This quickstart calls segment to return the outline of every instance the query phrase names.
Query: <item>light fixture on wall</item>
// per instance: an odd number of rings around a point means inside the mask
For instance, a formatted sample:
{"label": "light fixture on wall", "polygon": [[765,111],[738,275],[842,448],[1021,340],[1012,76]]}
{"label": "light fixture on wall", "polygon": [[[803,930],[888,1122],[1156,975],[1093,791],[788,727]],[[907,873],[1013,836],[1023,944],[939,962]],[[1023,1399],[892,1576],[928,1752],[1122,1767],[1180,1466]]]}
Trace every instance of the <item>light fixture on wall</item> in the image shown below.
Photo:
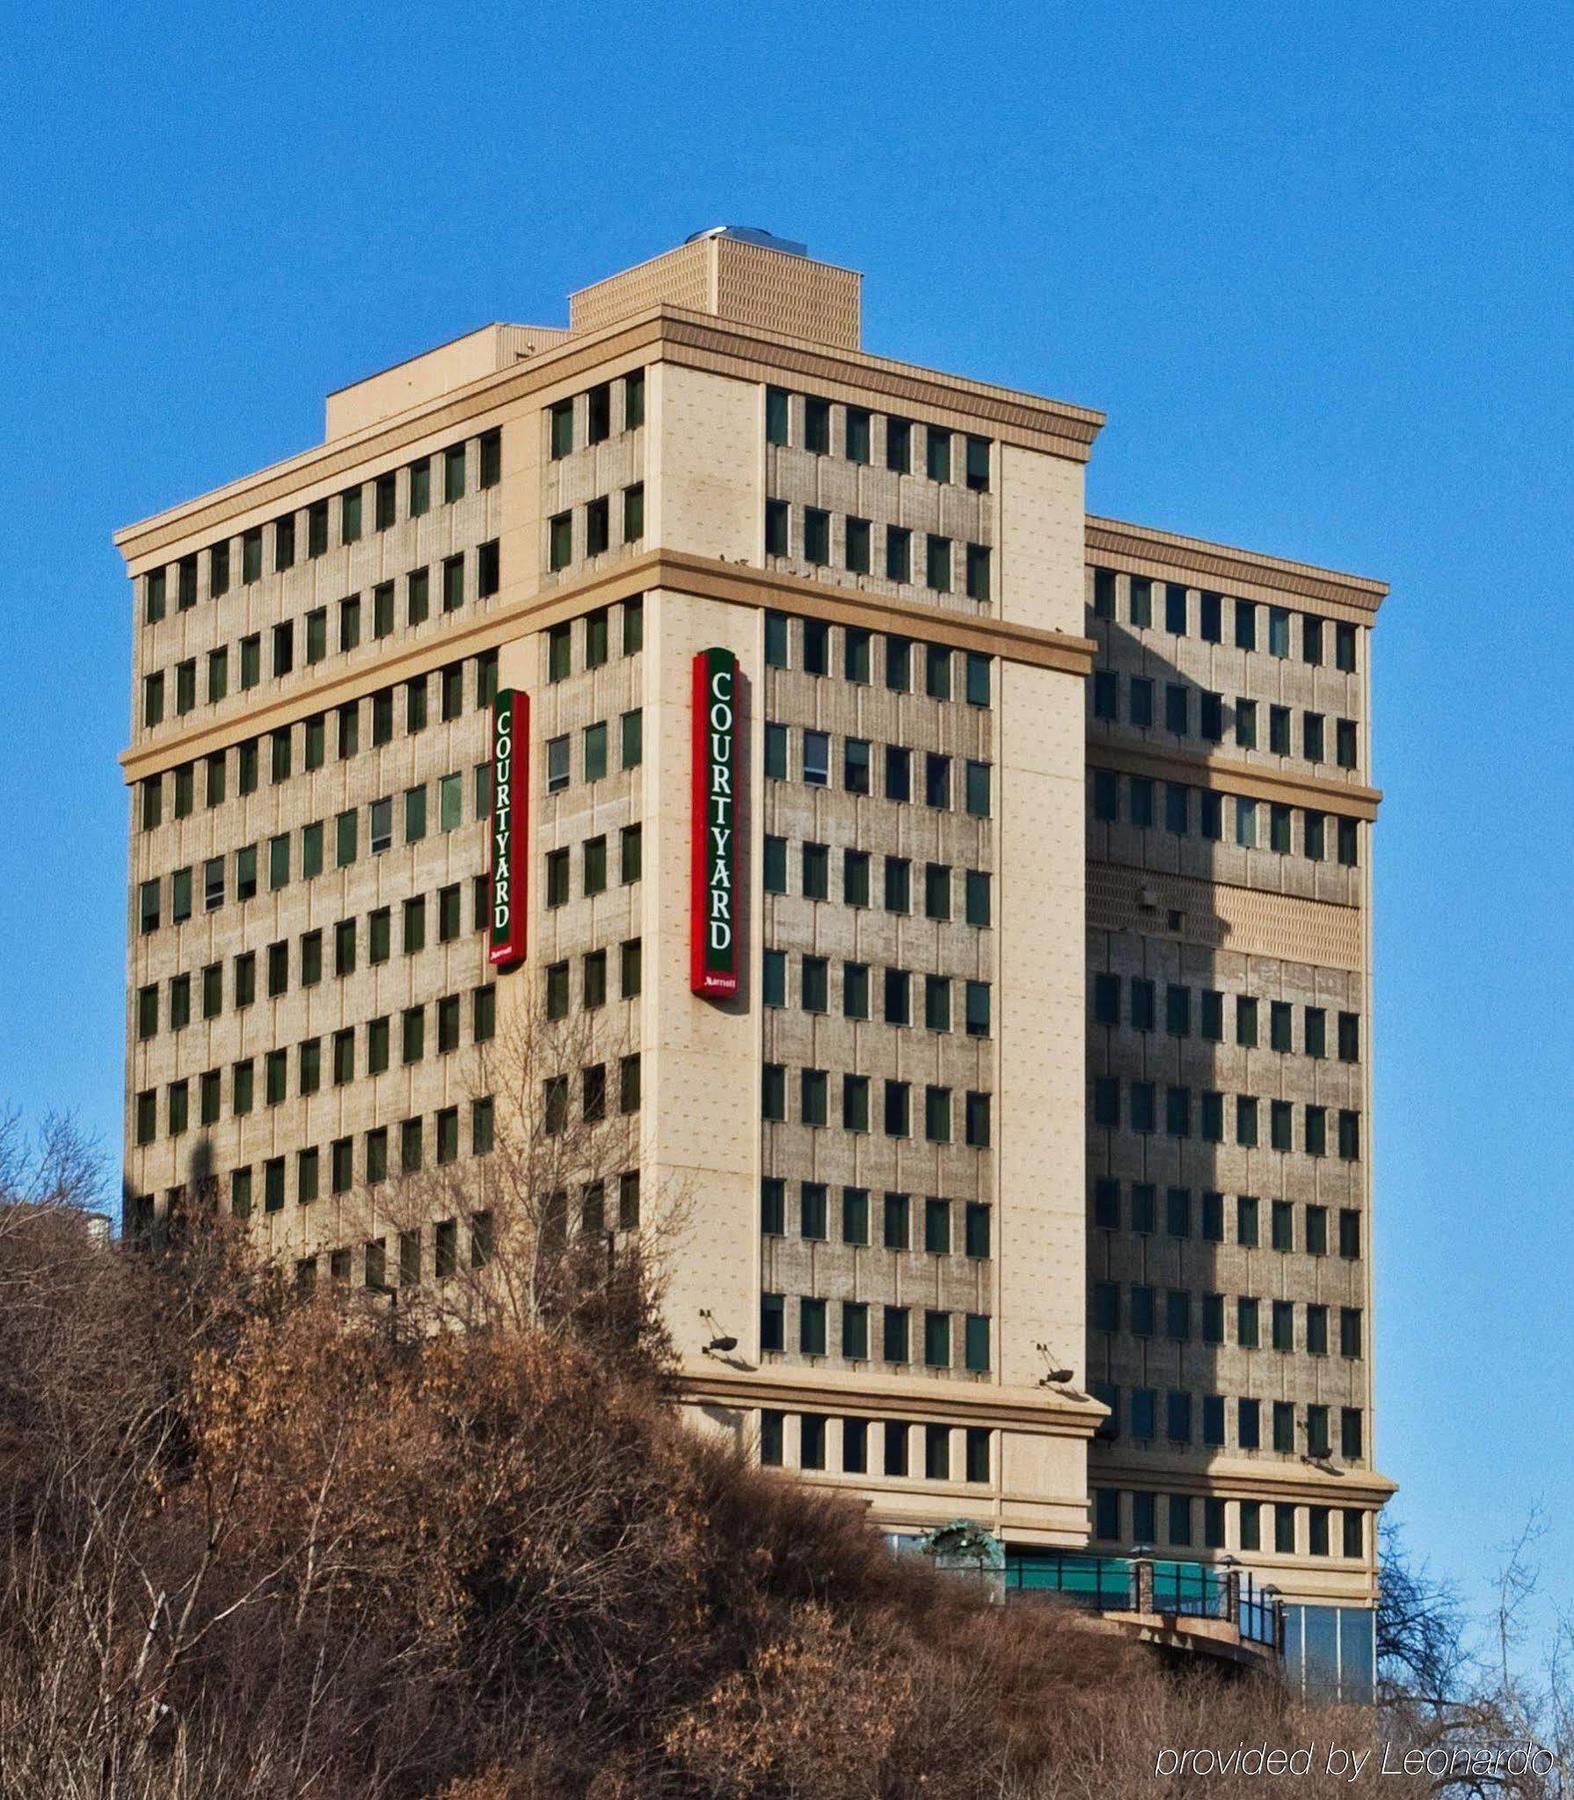
{"label": "light fixture on wall", "polygon": [[699,1316],[708,1326],[712,1335],[709,1340],[702,1348],[702,1353],[708,1355],[724,1355],[736,1350],[738,1342],[737,1337],[721,1332],[710,1309],[701,1309]]}
{"label": "light fixture on wall", "polygon": [[1070,1383],[1074,1378],[1074,1372],[1070,1367],[1054,1367],[1054,1359],[1047,1344],[1040,1342],[1035,1347],[1046,1359],[1046,1373],[1040,1377],[1038,1386],[1056,1386]]}

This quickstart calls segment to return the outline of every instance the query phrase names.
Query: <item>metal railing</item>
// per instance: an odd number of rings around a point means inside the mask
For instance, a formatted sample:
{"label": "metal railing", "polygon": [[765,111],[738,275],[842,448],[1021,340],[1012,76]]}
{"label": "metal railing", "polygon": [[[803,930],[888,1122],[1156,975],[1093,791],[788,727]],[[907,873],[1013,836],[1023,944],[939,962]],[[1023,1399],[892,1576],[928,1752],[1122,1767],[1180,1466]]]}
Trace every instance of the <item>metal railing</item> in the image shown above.
{"label": "metal railing", "polygon": [[1135,1610],[1135,1565],[1130,1559],[1086,1556],[1047,1551],[1020,1558],[1008,1558],[1004,1573],[1006,1591],[1049,1592],[1061,1595],[1071,1602],[1099,1611]]}
{"label": "metal railing", "polygon": [[1151,1565],[1150,1604],[1142,1610],[1165,1614],[1205,1618],[1228,1619],[1231,1615],[1231,1599],[1227,1574],[1200,1563],[1175,1561],[1153,1561]]}
{"label": "metal railing", "polygon": [[1283,1654],[1283,1605],[1276,1597],[1264,1594],[1249,1577],[1241,1578],[1238,1611],[1238,1628],[1242,1639],[1267,1645],[1279,1654]]}
{"label": "metal railing", "polygon": [[1249,1573],[1194,1561],[1093,1556],[1046,1550],[1009,1556],[1003,1574],[1006,1593],[1049,1593],[1091,1610],[1214,1619],[1232,1623],[1243,1641],[1282,1651],[1281,1604],[1276,1595],[1259,1588]]}

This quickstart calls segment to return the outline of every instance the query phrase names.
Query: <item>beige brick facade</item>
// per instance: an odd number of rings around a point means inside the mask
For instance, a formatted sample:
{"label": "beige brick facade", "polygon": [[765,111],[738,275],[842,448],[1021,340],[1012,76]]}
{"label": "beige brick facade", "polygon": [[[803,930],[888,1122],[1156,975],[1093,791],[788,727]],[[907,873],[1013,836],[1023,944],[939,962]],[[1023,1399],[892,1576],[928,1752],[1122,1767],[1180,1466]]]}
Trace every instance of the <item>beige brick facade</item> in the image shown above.
{"label": "beige brick facade", "polygon": [[[1234,1554],[1293,1594],[1360,1603],[1372,1595],[1373,1515],[1389,1488],[1371,1465],[1368,642],[1380,586],[1084,515],[1083,476],[1099,414],[868,355],[858,348],[858,277],[782,250],[714,234],[574,296],[570,329],[495,326],[331,396],[325,445],[118,534],[135,592],[126,1177],[132,1223],[151,1219],[205,1162],[271,1252],[334,1279],[370,1280],[381,1182],[436,1163],[484,1193],[487,1043],[552,995],[593,1012],[584,1041],[628,1139],[645,1230],[681,1216],[666,1304],[696,1422],[861,1497],[890,1532],[976,1517],[1018,1550],[1128,1547],[1139,1535],[1178,1555]],[[721,646],[740,664],[742,977],[738,999],[713,1004],[689,992],[692,660]],[[499,683],[530,696],[527,960],[499,975],[486,960],[490,700]],[[1165,631],[1168,583],[1185,584],[1186,631]],[[1241,1401],[1259,1404],[1260,1444],[1242,1442]],[[1242,1342],[1243,1302],[1256,1301],[1262,1349]],[[1293,1508],[1293,1548],[1275,1534],[1273,1507]],[[1319,620],[1318,658],[1303,656],[1303,618]],[[1237,638],[1236,607],[1251,601],[1252,647]],[[1255,1202],[1257,1243],[1235,1220]]]}
{"label": "beige brick facade", "polygon": [[1370,1223],[1370,833],[1379,797],[1367,783],[1370,628],[1382,590],[1374,584],[1090,519],[1087,608],[1099,651],[1088,694],[1089,1162],[1089,1382],[1113,1413],[1092,1453],[1090,1479],[1109,1540],[1181,1544],[1240,1556],[1296,1598],[1370,1602],[1375,1596],[1375,1510],[1392,1488],[1373,1472]]}

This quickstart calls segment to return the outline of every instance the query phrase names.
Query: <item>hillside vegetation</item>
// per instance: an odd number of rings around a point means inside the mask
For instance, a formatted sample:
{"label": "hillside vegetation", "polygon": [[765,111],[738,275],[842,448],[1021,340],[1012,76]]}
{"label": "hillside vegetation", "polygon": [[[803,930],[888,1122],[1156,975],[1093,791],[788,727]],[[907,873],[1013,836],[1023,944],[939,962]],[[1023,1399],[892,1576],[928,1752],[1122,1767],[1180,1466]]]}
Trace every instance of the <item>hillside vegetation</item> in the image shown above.
{"label": "hillside vegetation", "polygon": [[[543,1800],[582,1796],[1046,1796],[1257,1792],[1252,1779],[1153,1778],[1161,1747],[1374,1740],[1370,1722],[1294,1710],[1273,1682],[1165,1678],[1143,1651],[1049,1605],[989,1606],[967,1582],[887,1553],[854,1507],[743,1464],[682,1428],[662,1398],[663,1349],[631,1263],[568,1330],[430,1331],[380,1298],[341,1290],[300,1302],[254,1262],[221,1219],[194,1220],[161,1245],[132,1251],[93,1236],[77,1211],[47,1203],[0,1206],[0,1790],[8,1799],[283,1800],[285,1796]],[[1298,1793],[1350,1792],[1349,1782],[1311,1779]],[[1380,1789],[1399,1800],[1423,1786],[1390,1777]]]}

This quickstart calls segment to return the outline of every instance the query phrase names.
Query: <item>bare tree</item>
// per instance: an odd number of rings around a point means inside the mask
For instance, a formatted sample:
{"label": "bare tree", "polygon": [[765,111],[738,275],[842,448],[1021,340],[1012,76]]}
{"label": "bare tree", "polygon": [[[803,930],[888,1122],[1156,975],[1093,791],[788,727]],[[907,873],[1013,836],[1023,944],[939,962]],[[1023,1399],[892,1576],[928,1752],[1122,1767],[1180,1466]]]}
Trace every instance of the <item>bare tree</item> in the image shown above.
{"label": "bare tree", "polygon": [[20,1111],[14,1108],[0,1109],[0,1204],[7,1220],[14,1224],[26,1213],[50,1208],[85,1214],[101,1214],[106,1190],[105,1170],[99,1146],[82,1132],[71,1114],[47,1114],[36,1138],[29,1137]]}
{"label": "bare tree", "polygon": [[1540,1595],[1535,1548],[1545,1530],[1540,1508],[1532,1508],[1515,1537],[1504,1546],[1492,1604],[1485,1616],[1470,1622],[1452,1583],[1435,1578],[1425,1564],[1411,1566],[1394,1527],[1384,1529],[1379,1618],[1380,1695],[1390,1729],[1411,1748],[1426,1755],[1431,1793],[1459,1800],[1562,1800],[1574,1762],[1574,1694],[1568,1677],[1574,1637],[1568,1620],[1560,1619],[1541,1658],[1528,1656],[1529,1615]]}
{"label": "bare tree", "polygon": [[[394,1237],[379,1290],[402,1329],[417,1334],[439,1327],[570,1333],[658,1366],[668,1357],[660,1306],[665,1270],[686,1225],[685,1195],[671,1183],[656,1192],[640,1185],[641,1120],[636,1059],[596,1011],[580,1010],[553,1020],[542,1003],[510,1007],[497,1037],[475,1049],[466,1079],[474,1117],[479,1102],[489,1140],[475,1151],[362,1187],[347,1212],[369,1243]],[[452,1238],[451,1260],[439,1270],[425,1260],[421,1234],[436,1221],[467,1223],[468,1245]]]}
{"label": "bare tree", "polygon": [[1383,1698],[1442,1707],[1452,1699],[1467,1662],[1464,1647],[1465,1612],[1454,1583],[1435,1576],[1426,1562],[1414,1563],[1406,1550],[1400,1523],[1384,1514],[1379,1525],[1379,1601],[1376,1628],[1380,1688]]}
{"label": "bare tree", "polygon": [[[0,1634],[12,1678],[0,1687],[0,1753],[6,1793],[139,1792],[150,1787],[158,1740],[183,1731],[169,1699],[183,1672],[214,1628],[262,1593],[266,1580],[217,1600],[214,1590],[237,1493],[207,1484],[190,1490],[201,1503],[173,1519],[163,1501],[192,1458],[182,1396],[194,1355],[220,1344],[237,1317],[231,1285],[219,1275],[233,1248],[221,1245],[159,1246],[179,1267],[171,1279],[149,1258],[128,1257],[83,1209],[101,1199],[103,1177],[91,1147],[67,1120],[50,1119],[34,1145],[9,1114],[0,1132],[0,1439],[3,1446],[6,1556],[0,1571]],[[189,1762],[190,1794],[246,1790],[229,1760],[205,1747]]]}

